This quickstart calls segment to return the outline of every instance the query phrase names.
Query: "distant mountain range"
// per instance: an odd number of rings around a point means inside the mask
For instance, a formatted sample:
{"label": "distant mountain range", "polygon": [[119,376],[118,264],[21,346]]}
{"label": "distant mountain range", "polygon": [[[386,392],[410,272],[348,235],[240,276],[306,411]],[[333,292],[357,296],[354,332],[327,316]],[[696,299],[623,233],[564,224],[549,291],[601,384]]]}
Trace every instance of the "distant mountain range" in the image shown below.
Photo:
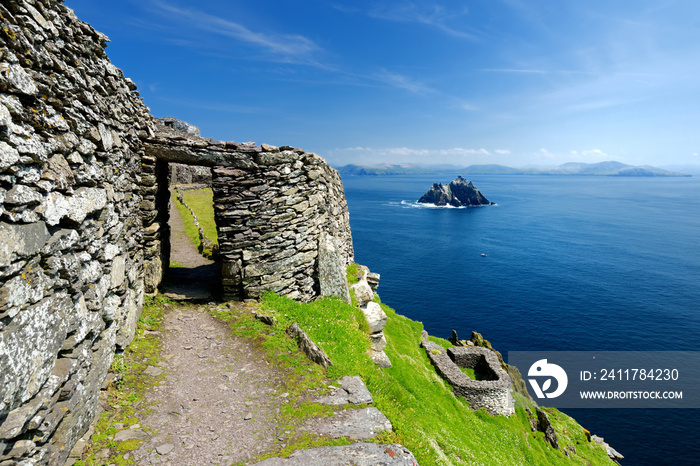
{"label": "distant mountain range", "polygon": [[614,161],[608,161],[592,164],[571,162],[551,168],[530,167],[526,168],[515,168],[496,164],[482,165],[472,165],[465,167],[453,165],[384,164],[372,165],[362,165],[352,164],[336,167],[341,175],[373,176],[378,175],[398,175],[457,172],[465,174],[530,175],[568,175],[643,177],[689,177],[693,175],[666,170],[651,166],[633,166]]}

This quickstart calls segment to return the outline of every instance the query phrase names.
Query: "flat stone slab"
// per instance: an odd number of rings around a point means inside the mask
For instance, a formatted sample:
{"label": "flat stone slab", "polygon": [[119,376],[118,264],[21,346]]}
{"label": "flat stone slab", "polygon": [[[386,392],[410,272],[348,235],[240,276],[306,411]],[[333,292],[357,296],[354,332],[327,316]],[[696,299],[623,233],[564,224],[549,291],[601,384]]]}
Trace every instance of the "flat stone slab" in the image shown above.
{"label": "flat stone slab", "polygon": [[127,429],[116,433],[113,441],[120,442],[135,439],[147,440],[151,437],[146,433],[139,429]]}
{"label": "flat stone slab", "polygon": [[322,404],[331,405],[356,404],[370,404],[374,402],[371,394],[359,376],[350,377],[345,375],[340,381],[340,388],[330,395],[321,398],[317,401]]}
{"label": "flat stone slab", "polygon": [[391,423],[381,411],[374,407],[369,407],[361,409],[341,411],[333,417],[323,418],[316,418],[308,420],[303,428],[318,434],[327,435],[336,438],[345,437],[353,439],[368,439],[376,437],[379,431],[387,430],[391,432],[392,428]]}
{"label": "flat stone slab", "polygon": [[320,466],[343,465],[368,466],[385,465],[418,466],[418,463],[412,453],[401,445],[397,444],[386,445],[370,443],[356,443],[351,445],[318,448],[305,450],[297,450],[287,458],[270,458],[255,464],[257,466]]}

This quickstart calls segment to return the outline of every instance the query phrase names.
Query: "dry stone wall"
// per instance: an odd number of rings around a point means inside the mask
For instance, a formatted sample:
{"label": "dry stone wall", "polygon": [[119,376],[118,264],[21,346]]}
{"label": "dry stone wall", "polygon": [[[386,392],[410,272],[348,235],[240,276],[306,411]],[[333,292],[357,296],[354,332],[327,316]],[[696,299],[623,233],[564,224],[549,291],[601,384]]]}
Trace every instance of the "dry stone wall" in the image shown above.
{"label": "dry stone wall", "polygon": [[161,161],[211,167],[215,214],[218,236],[223,299],[256,299],[269,290],[306,302],[322,294],[347,295],[347,283],[344,292],[331,284],[336,283],[338,275],[344,278],[344,267],[354,259],[347,204],[340,175],[318,155],[288,146],[276,147],[265,144],[243,143],[207,140],[176,129],[174,125],[158,126],[154,135],[146,139],[146,155]]}
{"label": "dry stone wall", "polygon": [[225,299],[259,298],[268,289],[306,302],[320,294],[320,284],[324,277],[319,277],[319,244],[331,240],[340,262],[343,266],[353,261],[353,254],[347,207],[339,176],[321,157],[290,148],[276,148],[264,146],[265,150],[254,154],[248,166],[239,168],[220,167],[213,170],[213,185],[215,200],[215,212],[219,237],[219,251],[222,262],[222,283]]}
{"label": "dry stone wall", "polygon": [[149,164],[142,166],[143,138],[150,130],[150,118],[131,81],[109,62],[104,50],[108,38],[77,19],[71,10],[55,0],[4,0],[0,5],[0,240],[0,464],[62,464],[76,440],[83,434],[98,409],[98,394],[116,350],[131,342],[144,298],[142,205],[148,198],[141,195],[141,186],[148,184]]}
{"label": "dry stone wall", "polygon": [[[156,292],[169,262],[168,191],[169,163],[212,167],[225,299],[256,298],[269,289],[304,301],[318,296],[324,279],[332,283],[353,258],[347,207],[339,175],[322,158],[299,149],[206,140],[191,132],[180,133],[172,118],[165,127],[154,120],[140,98],[135,85],[110,63],[104,51],[108,38],[80,20],[59,0],[2,0],[0,8],[0,464],[63,464],[73,445],[83,435],[99,409],[98,395],[115,353],[132,341],[145,294]],[[318,263],[321,244],[331,252],[328,267]]]}

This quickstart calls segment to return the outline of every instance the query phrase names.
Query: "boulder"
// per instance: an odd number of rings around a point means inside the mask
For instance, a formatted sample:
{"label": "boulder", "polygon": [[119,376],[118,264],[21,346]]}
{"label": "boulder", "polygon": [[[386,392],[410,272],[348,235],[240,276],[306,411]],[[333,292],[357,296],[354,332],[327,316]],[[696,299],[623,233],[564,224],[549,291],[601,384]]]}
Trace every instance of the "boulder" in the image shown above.
{"label": "boulder", "polygon": [[559,449],[557,436],[546,413],[538,407],[536,407],[537,419],[537,429],[545,434],[545,440],[554,448]]}
{"label": "boulder", "polygon": [[349,287],[354,290],[358,305],[362,306],[370,302],[374,299],[374,293],[372,289],[367,280],[363,279]]}

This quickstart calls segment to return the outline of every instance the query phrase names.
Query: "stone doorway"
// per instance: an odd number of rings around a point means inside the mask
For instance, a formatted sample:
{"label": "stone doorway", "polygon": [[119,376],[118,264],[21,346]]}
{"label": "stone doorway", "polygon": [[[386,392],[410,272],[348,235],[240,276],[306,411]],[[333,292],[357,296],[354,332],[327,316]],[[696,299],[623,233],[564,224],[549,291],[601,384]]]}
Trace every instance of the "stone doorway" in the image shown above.
{"label": "stone doorway", "polygon": [[[213,220],[213,200],[208,195],[211,191],[211,172],[209,168],[200,166],[170,163],[168,167],[169,183],[167,192],[168,198],[168,221],[169,239],[163,246],[168,252],[169,259],[160,290],[165,296],[178,300],[186,300],[202,302],[220,299],[220,266],[217,262],[218,252],[216,233],[207,228],[206,233],[202,227]],[[200,205],[211,203],[211,215],[205,214],[200,210]]]}

